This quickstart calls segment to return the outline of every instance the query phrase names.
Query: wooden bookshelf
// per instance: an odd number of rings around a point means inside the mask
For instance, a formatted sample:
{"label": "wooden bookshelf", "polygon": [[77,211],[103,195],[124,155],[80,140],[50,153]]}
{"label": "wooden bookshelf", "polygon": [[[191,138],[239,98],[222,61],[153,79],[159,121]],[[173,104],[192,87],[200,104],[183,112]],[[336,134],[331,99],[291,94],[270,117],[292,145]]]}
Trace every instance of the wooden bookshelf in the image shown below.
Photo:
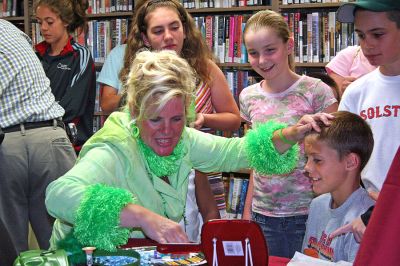
{"label": "wooden bookshelf", "polygon": [[229,14],[233,13],[237,14],[238,13],[248,13],[254,11],[258,11],[268,9],[272,9],[272,6],[268,5],[264,6],[252,6],[240,7],[220,8],[201,8],[197,9],[193,8],[187,10],[190,14],[197,15],[204,14],[211,15],[209,14],[220,13]]}
{"label": "wooden bookshelf", "polygon": [[23,9],[23,14],[19,14],[16,16],[11,16],[13,15],[7,16],[3,16],[3,13],[0,13],[0,18],[11,22],[16,25],[22,30],[30,36],[30,30],[31,30],[30,26],[31,20],[32,4],[32,0],[26,0],[20,1],[21,0],[17,1],[18,8],[15,10]]}
{"label": "wooden bookshelf", "polygon": [[332,8],[337,8],[342,4],[340,3],[311,3],[307,4],[292,4],[284,5],[280,4],[279,7],[280,10],[285,9],[312,9],[319,8],[317,9]]}

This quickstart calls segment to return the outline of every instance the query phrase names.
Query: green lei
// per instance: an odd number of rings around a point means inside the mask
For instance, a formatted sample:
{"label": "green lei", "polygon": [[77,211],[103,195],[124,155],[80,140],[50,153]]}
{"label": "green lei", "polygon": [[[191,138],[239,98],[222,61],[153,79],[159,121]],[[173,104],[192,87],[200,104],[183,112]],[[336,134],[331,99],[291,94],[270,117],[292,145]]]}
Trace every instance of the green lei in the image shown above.
{"label": "green lei", "polygon": [[177,145],[174,149],[171,155],[165,156],[160,156],[155,153],[149,146],[145,144],[141,138],[139,137],[137,140],[138,145],[145,158],[150,169],[149,170],[158,177],[169,176],[177,172],[179,166],[176,162],[181,159],[184,155],[183,150],[184,146],[181,138]]}

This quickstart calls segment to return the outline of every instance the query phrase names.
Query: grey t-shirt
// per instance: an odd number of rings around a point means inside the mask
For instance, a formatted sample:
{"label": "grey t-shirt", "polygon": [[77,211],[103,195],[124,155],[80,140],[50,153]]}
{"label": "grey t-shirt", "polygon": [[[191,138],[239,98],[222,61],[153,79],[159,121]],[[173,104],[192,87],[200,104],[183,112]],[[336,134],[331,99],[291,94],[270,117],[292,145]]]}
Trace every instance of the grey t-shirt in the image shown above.
{"label": "grey t-shirt", "polygon": [[312,200],[308,217],[305,236],[303,241],[302,252],[306,248],[312,248],[318,251],[320,260],[321,259],[337,262],[341,260],[353,263],[360,245],[356,242],[352,233],[347,233],[339,236],[333,239],[328,238],[329,234],[338,228],[351,222],[362,214],[371,206],[375,203],[369,196],[366,190],[361,187],[353,192],[347,200],[339,207],[335,209],[331,209],[332,198],[329,193],[321,195]]}

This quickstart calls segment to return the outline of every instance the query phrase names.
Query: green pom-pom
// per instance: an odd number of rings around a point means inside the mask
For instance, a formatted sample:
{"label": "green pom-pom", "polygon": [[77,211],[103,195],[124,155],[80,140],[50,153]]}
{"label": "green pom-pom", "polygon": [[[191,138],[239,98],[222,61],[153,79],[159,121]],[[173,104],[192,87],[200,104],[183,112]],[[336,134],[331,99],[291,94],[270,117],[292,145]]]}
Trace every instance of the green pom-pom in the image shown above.
{"label": "green pom-pom", "polygon": [[63,249],[67,252],[68,256],[68,260],[71,265],[85,263],[86,259],[85,253],[82,250],[83,247],[79,242],[74,236],[72,230],[71,232],[67,234],[65,238],[57,242],[57,248],[59,249]]}
{"label": "green pom-pom", "polygon": [[247,132],[245,141],[246,149],[250,167],[254,169],[261,174],[267,175],[278,174],[286,174],[291,172],[296,167],[299,156],[299,146],[297,145],[292,146],[289,150],[282,154],[277,151],[272,141],[273,134],[276,130],[287,127],[285,124],[271,120],[262,124],[258,124],[255,128]]}
{"label": "green pom-pom", "polygon": [[123,189],[110,187],[101,184],[97,184],[88,188],[77,211],[74,230],[74,235],[83,246],[93,246],[99,249],[109,251],[115,251],[117,246],[125,244],[127,241],[130,233],[130,229],[120,227],[120,212],[128,203],[132,203],[133,201],[132,195],[127,191]]}

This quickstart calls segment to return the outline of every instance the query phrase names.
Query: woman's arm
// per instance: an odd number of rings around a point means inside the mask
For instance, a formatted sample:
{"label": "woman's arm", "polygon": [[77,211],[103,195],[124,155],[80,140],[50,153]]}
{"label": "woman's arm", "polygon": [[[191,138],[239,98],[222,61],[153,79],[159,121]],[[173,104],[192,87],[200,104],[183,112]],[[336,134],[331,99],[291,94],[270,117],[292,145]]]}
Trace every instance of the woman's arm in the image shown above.
{"label": "woman's arm", "polygon": [[240,124],[240,119],[239,110],[237,105],[230,90],[226,79],[224,75],[220,69],[215,63],[210,60],[209,63],[209,72],[211,77],[211,81],[208,85],[210,86],[211,92],[211,99],[213,107],[217,113],[209,114],[199,114],[198,118],[195,122],[195,127],[200,128],[204,126],[215,129],[222,130],[235,130],[239,128]]}
{"label": "woman's arm", "polygon": [[214,194],[213,194],[206,174],[195,170],[195,180],[194,178],[195,186],[195,190],[196,200],[199,210],[199,211],[202,216],[204,222],[213,219],[219,219],[220,215],[215,199]]}
{"label": "woman's arm", "polygon": [[247,191],[244,208],[243,215],[243,219],[251,220],[252,206],[253,192],[254,190],[253,171],[251,171],[249,178],[248,190]]}
{"label": "woman's arm", "polygon": [[100,102],[101,107],[103,111],[108,112],[112,112],[114,111],[118,108],[121,97],[118,93],[117,89],[113,87],[107,85],[103,85],[102,90]]}
{"label": "woman's arm", "polygon": [[179,224],[169,219],[159,215],[139,205],[133,204],[127,204],[122,210],[120,216],[120,226],[122,227],[133,228],[138,227],[142,229],[146,236],[160,243],[181,243],[190,242],[187,236]]}

